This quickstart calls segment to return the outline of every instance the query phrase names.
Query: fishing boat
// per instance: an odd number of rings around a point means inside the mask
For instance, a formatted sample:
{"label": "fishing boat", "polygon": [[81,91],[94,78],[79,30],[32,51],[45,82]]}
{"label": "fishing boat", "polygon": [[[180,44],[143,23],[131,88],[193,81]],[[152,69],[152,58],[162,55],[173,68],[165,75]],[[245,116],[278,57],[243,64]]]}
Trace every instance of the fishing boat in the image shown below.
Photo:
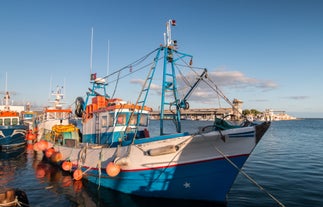
{"label": "fishing boat", "polygon": [[[181,111],[189,108],[188,99],[196,89],[201,82],[206,83],[218,95],[223,96],[219,89],[207,75],[207,70],[203,69],[201,73],[197,74],[195,80],[189,87],[186,94],[180,97],[176,68],[182,65],[192,69],[192,55],[186,54],[177,50],[177,41],[171,39],[171,28],[176,25],[174,20],[169,20],[166,24],[166,31],[163,44],[152,52],[135,62],[103,78],[97,78],[95,73],[91,74],[90,82],[92,86],[87,94],[84,104],[76,107],[82,118],[82,140],[65,140],[65,144],[54,143],[55,156],[52,162],[56,162],[66,170],[73,170],[73,177],[77,180],[83,177],[94,184],[125,193],[145,197],[152,197],[191,200],[200,200],[221,203],[225,203],[227,194],[240,170],[270,125],[270,122],[253,123],[246,120],[237,125],[230,123],[225,119],[215,117],[213,124],[193,129],[192,132],[182,130]],[[113,82],[112,75],[116,75],[115,88],[122,76],[121,72],[127,69],[130,74],[140,71],[142,77],[142,68],[140,64],[147,66],[148,72],[138,91],[138,95],[135,100],[125,101],[123,99],[114,97],[115,91],[110,94],[107,93],[106,87]],[[146,104],[150,101],[149,96],[155,88],[161,88],[160,96],[160,110],[159,129],[157,135],[149,129],[149,115],[153,109]],[[168,130],[170,116],[166,117],[164,112],[167,108],[172,111],[173,128]],[[160,87],[154,84],[156,77],[161,80]],[[154,56],[149,64],[143,63],[150,56]],[[164,63],[159,66],[159,62]]]}
{"label": "fishing boat", "polygon": [[26,134],[27,127],[23,122],[21,118],[20,112],[16,110],[18,106],[11,106],[10,103],[10,95],[8,91],[6,91],[4,99],[5,104],[1,106],[0,113],[0,148],[2,151],[9,150],[13,148],[16,148],[26,144],[25,134]]}
{"label": "fishing boat", "polygon": [[[76,122],[71,107],[65,107],[63,102],[64,94],[61,87],[57,86],[55,91],[50,94],[55,98],[52,102],[54,106],[45,107],[42,113],[38,118],[37,131],[37,140],[49,140],[56,141],[58,140],[62,142],[65,136],[71,136],[70,132],[78,130],[75,128]],[[77,139],[79,138],[77,133],[71,135],[77,135]]]}
{"label": "fishing boat", "polygon": [[31,110],[31,104],[28,102],[25,107],[25,110],[21,112],[22,116],[22,118],[23,122],[29,126],[29,129],[33,129],[35,124],[35,120],[37,116],[37,113],[36,112]]}

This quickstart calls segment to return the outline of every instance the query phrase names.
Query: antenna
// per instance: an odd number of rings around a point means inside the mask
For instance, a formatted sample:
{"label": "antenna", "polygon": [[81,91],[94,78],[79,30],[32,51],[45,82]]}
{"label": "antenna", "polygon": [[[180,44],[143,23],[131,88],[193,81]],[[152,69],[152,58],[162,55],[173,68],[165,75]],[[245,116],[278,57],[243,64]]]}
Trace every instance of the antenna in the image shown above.
{"label": "antenna", "polygon": [[110,42],[108,39],[107,48],[107,76],[109,74],[109,70],[110,60]]}
{"label": "antenna", "polygon": [[9,93],[7,87],[7,78],[8,80],[7,75],[7,71],[6,73],[5,88],[5,110],[10,110],[9,103],[10,98]]}
{"label": "antenna", "polygon": [[7,81],[8,77],[7,76],[7,71],[6,73],[5,86],[5,93],[8,91],[7,86]]}
{"label": "antenna", "polygon": [[176,26],[176,21],[171,19],[172,20],[169,20],[166,24],[166,33],[164,33],[164,42],[166,46],[167,47],[171,45],[172,44],[171,31],[171,26]]}
{"label": "antenna", "polygon": [[92,60],[93,46],[93,28],[92,26],[91,37],[91,47],[90,62],[90,74],[92,74]]}
{"label": "antenna", "polygon": [[52,92],[52,74],[50,74],[50,80],[49,91],[49,95],[48,99],[50,100],[50,99]]}
{"label": "antenna", "polygon": [[67,97],[66,96],[66,84],[65,86],[66,82],[66,78],[64,76],[64,82],[63,80],[64,83],[63,88],[64,88],[63,92],[63,96]]}

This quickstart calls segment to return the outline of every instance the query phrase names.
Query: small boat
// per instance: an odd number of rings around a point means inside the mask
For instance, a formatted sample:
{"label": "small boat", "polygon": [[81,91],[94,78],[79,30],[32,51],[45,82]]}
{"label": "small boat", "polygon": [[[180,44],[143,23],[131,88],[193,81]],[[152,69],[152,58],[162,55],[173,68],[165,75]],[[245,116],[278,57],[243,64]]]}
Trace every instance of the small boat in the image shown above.
{"label": "small boat", "polygon": [[37,112],[31,110],[31,106],[30,103],[27,103],[25,107],[26,108],[25,110],[21,112],[22,116],[22,118],[23,122],[29,126],[29,129],[33,129],[35,124],[35,120],[37,116]]}
{"label": "small boat", "polygon": [[27,207],[29,206],[29,202],[27,196],[27,195],[23,190],[16,188],[18,189],[10,188],[0,188],[0,206],[16,206]]}
{"label": "small boat", "polygon": [[[62,91],[62,87],[57,86],[55,91],[53,91],[51,95],[54,97],[53,104],[53,106],[49,107],[45,107],[43,112],[37,119],[38,122],[37,127],[37,140],[51,140],[56,141],[58,140],[63,141],[62,136],[68,136],[70,139],[71,133],[68,133],[73,129],[76,124],[76,120],[74,117],[71,107],[63,107],[63,99],[64,95]],[[67,130],[66,133],[64,133],[64,130]],[[75,133],[75,135],[79,135]]]}
{"label": "small boat", "polygon": [[14,108],[15,107],[10,106],[9,101],[10,103],[10,96],[8,91],[7,91],[4,98],[5,100],[5,106],[4,104],[2,108],[1,106],[0,115],[0,150],[9,150],[13,148],[19,147],[26,144],[26,138],[25,140],[26,131],[28,127],[22,121],[20,112],[16,111],[15,111],[10,107]]}
{"label": "small boat", "polygon": [[[83,104],[76,107],[82,119],[82,141],[74,140],[70,142],[60,143],[54,142],[55,157],[51,160],[67,170],[73,169],[73,176],[76,181],[83,177],[94,184],[128,194],[146,197],[152,197],[189,200],[200,200],[221,203],[225,203],[227,194],[240,170],[270,125],[270,122],[254,123],[246,120],[238,125],[234,125],[226,120],[216,117],[212,125],[191,129],[194,132],[182,131],[181,111],[189,108],[188,99],[201,81],[207,83],[221,97],[218,87],[212,86],[213,82],[208,78],[206,69],[196,75],[195,82],[191,84],[185,96],[181,99],[178,92],[178,81],[175,69],[181,65],[192,69],[192,56],[176,50],[177,42],[171,39],[171,27],[175,25],[175,21],[169,20],[166,24],[166,32],[164,36],[164,44],[139,60],[104,78],[98,78],[92,73],[90,82],[92,85]],[[142,70],[141,63],[148,67],[146,79],[141,81],[142,85],[136,101],[125,101],[120,98],[114,98],[114,92],[109,96],[106,91],[107,78],[115,74],[120,78],[120,72],[125,69],[131,73]],[[155,88],[160,88],[160,114],[158,135],[149,130],[149,114],[153,109],[145,105],[149,101],[148,97]],[[155,54],[150,64],[143,63],[151,54]],[[159,87],[151,82],[157,77],[161,82]],[[166,107],[173,111],[172,115],[165,116]],[[173,119],[173,128],[169,129],[168,124],[172,121],[166,119]],[[159,72],[157,67],[160,60],[163,63]],[[114,82],[109,78],[109,84]],[[116,79],[116,83],[120,80]]]}

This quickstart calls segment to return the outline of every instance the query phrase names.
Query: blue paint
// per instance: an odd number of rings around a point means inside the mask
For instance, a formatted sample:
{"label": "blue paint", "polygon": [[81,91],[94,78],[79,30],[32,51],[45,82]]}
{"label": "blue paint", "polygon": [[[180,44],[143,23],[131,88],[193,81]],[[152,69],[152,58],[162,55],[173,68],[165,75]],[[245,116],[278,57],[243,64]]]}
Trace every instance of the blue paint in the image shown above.
{"label": "blue paint", "polygon": [[[148,169],[135,171],[122,171],[117,177],[109,177],[103,169],[100,180],[99,178],[97,170],[91,170],[87,172],[87,177],[89,181],[102,186],[125,193],[148,197],[158,197],[182,199],[205,200],[217,202],[226,202],[226,195],[229,191],[239,171],[233,167],[226,159],[219,159],[213,160],[176,166],[165,168]],[[244,156],[235,157],[230,159],[240,168],[241,168],[249,156],[244,155]]]}
{"label": "blue paint", "polygon": [[[2,145],[11,145],[22,144],[26,143],[25,134],[26,133],[19,133],[12,135],[15,129],[16,130],[23,130],[24,132],[27,130],[27,126],[23,125],[17,125],[13,126],[0,126],[0,130],[4,136],[0,136],[0,147],[4,146]],[[9,147],[11,146],[7,146]]]}

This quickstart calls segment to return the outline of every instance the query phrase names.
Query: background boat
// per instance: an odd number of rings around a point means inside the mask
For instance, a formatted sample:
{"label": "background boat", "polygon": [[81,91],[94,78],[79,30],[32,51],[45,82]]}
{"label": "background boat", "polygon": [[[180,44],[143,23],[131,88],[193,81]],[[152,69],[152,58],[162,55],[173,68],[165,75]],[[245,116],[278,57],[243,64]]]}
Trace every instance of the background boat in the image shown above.
{"label": "background boat", "polygon": [[22,106],[11,106],[10,103],[10,96],[8,91],[6,91],[5,94],[4,100],[5,104],[0,106],[0,150],[7,150],[13,148],[19,147],[26,144],[26,138],[25,140],[26,131],[28,127],[24,124],[22,120],[21,111],[23,111],[24,107]]}
{"label": "background boat", "polygon": [[[55,90],[51,94],[53,100],[49,102],[53,104],[53,106],[45,107],[43,111],[37,118],[37,127],[38,131],[37,138],[38,141],[43,139],[56,141],[54,140],[59,138],[62,142],[64,140],[59,136],[69,136],[67,137],[73,136],[69,133],[64,134],[64,131],[69,132],[74,130],[75,125],[77,125],[76,120],[72,111],[72,107],[64,107],[65,102],[64,104],[63,100],[64,96],[63,92],[62,87],[57,86]],[[78,136],[78,133],[72,135]]]}

